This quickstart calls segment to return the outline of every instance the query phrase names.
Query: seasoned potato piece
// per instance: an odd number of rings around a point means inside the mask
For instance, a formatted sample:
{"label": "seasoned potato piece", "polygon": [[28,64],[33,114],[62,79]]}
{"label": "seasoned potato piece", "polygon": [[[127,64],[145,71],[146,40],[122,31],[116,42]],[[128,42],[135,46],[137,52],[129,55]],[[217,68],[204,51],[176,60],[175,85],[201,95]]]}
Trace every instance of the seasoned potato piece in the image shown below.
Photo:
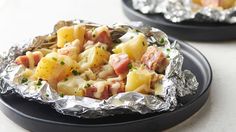
{"label": "seasoned potato piece", "polygon": [[46,80],[53,86],[51,87],[55,87],[56,83],[64,79],[69,75],[71,74],[71,69],[75,66],[76,62],[69,57],[64,55],[59,55],[58,53],[54,52],[52,53],[51,53],[42,58],[38,64],[38,65],[35,72],[34,77],[44,79],[42,80]]}
{"label": "seasoned potato piece", "polygon": [[71,76],[69,77],[65,80],[60,81],[57,85],[57,91],[60,93],[62,93],[66,95],[73,95],[80,96],[84,96],[84,92],[83,88],[82,88],[78,85],[82,85],[82,84],[87,82],[80,77],[78,76]]}
{"label": "seasoned potato piece", "polygon": [[57,46],[60,47],[64,47],[65,43],[71,42],[76,39],[78,39],[80,42],[81,43],[83,44],[84,43],[84,39],[86,28],[84,25],[76,25],[72,26],[67,26],[60,28],[57,32]]}
{"label": "seasoned potato piece", "polygon": [[144,34],[140,33],[132,39],[128,40],[128,41],[121,44],[120,44],[113,49],[113,52],[117,54],[120,53],[124,53],[128,54],[129,58],[134,60],[139,61],[142,56],[146,50],[147,48],[147,42],[145,37]]}
{"label": "seasoned potato piece", "polygon": [[107,63],[110,55],[110,53],[103,48],[99,46],[95,46],[93,47],[88,49],[81,53],[79,59],[80,57],[80,61],[79,64],[81,68],[82,71],[92,67],[97,67],[106,63]]}
{"label": "seasoned potato piece", "polygon": [[127,80],[125,88],[125,91],[134,91],[146,94],[150,92],[151,91],[150,87],[152,74],[147,70],[143,70],[137,69],[139,70],[130,71],[127,76]]}

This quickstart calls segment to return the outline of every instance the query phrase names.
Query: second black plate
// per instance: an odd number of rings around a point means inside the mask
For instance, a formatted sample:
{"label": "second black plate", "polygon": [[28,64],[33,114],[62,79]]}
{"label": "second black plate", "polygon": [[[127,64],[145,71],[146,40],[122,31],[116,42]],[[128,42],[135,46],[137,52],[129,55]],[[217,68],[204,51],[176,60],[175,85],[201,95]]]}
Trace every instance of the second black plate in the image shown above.
{"label": "second black plate", "polygon": [[[165,129],[169,128],[179,123],[188,118],[200,109],[207,99],[209,92],[209,87],[211,83],[212,77],[212,71],[210,66],[208,62],[204,56],[198,51],[196,49],[185,43],[181,42],[180,45],[182,49],[183,54],[185,58],[183,66],[183,69],[189,69],[195,74],[199,84],[198,90],[196,94],[192,96],[187,96],[178,101],[184,105],[178,108],[177,107],[175,111],[169,112],[148,114],[144,115],[137,114],[119,115],[108,117],[96,119],[84,119],[63,115],[57,112],[52,108],[49,105],[41,104],[37,102],[27,100],[14,94],[12,95],[0,95],[0,107],[3,113],[9,118],[24,128],[31,131],[38,132],[56,131],[57,132],[95,132],[93,131],[102,132],[145,132],[143,131],[152,132],[156,132]],[[170,40],[173,42],[173,39]]]}
{"label": "second black plate", "polygon": [[168,35],[173,36],[177,38],[182,40],[199,41],[219,41],[232,40],[236,40],[236,24],[218,23],[210,23],[192,22],[188,21],[179,23],[173,23],[167,20],[160,14],[143,14],[140,12],[133,9],[132,4],[132,0],[122,0],[122,4],[125,15],[131,20],[136,21],[141,21],[147,24],[160,29],[167,33]]}

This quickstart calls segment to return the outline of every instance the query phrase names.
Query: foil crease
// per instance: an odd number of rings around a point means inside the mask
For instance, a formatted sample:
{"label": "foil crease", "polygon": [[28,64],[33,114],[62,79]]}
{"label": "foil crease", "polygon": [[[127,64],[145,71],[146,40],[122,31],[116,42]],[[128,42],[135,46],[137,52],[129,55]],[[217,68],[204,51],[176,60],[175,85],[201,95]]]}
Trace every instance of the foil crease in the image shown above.
{"label": "foil crease", "polygon": [[[144,33],[147,37],[149,44],[154,44],[165,47],[171,49],[170,56],[170,63],[167,68],[163,82],[163,90],[162,94],[158,96],[150,95],[146,95],[134,92],[130,92],[120,93],[109,98],[105,100],[99,100],[86,97],[72,96],[64,95],[66,96],[62,97],[53,89],[49,85],[46,81],[42,81],[42,85],[39,87],[35,85],[31,85],[19,84],[17,79],[17,75],[23,70],[25,70],[24,67],[15,64],[13,61],[17,56],[21,55],[23,51],[30,47],[29,43],[23,46],[14,46],[4,55],[0,57],[0,61],[1,65],[0,70],[0,86],[1,94],[7,94],[10,92],[17,93],[24,98],[31,100],[37,101],[40,103],[48,104],[52,105],[55,110],[63,114],[83,118],[97,118],[119,114],[127,114],[132,112],[136,112],[142,114],[157,112],[173,111],[178,105],[177,98],[187,95],[195,93],[198,87],[198,83],[194,75],[190,71],[186,70],[182,71],[182,66],[184,59],[181,53],[179,45],[177,41],[171,44],[168,39],[167,35],[163,32],[158,29],[146,26],[141,23],[136,22],[129,25],[116,24],[109,27],[118,30],[126,31],[129,29],[133,28],[138,30]],[[164,39],[164,43],[160,44],[160,39]],[[89,23],[93,26],[97,25]]]}
{"label": "foil crease", "polygon": [[163,14],[166,19],[171,21],[172,22],[176,23],[188,20],[200,22],[218,22],[231,23],[236,23],[236,15],[235,17],[236,11],[236,7],[234,7],[227,9],[216,8],[204,7],[193,3],[192,0],[132,0],[132,4],[134,9],[138,10],[144,14],[152,14],[159,13]]}

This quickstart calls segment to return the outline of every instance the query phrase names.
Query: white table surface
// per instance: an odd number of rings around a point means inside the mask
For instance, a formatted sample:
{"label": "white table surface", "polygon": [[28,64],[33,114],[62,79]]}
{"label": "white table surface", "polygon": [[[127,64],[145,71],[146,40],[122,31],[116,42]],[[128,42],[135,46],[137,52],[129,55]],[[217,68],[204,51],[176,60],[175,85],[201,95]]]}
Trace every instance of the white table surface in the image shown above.
{"label": "white table surface", "polygon": [[[0,53],[12,45],[13,43],[22,42],[32,36],[45,34],[51,32],[54,24],[59,20],[74,19],[78,18],[106,24],[110,24],[118,22],[130,22],[124,15],[121,8],[121,0],[0,0]],[[212,67],[214,75],[211,87],[210,97],[202,109],[193,116],[182,123],[168,130],[169,132],[180,131],[187,131],[199,132],[203,131],[226,132],[236,130],[236,51],[236,41],[229,41],[231,42],[207,43],[188,42],[201,51],[208,59]],[[25,132],[27,131],[14,123],[10,120],[0,111],[0,132]]]}

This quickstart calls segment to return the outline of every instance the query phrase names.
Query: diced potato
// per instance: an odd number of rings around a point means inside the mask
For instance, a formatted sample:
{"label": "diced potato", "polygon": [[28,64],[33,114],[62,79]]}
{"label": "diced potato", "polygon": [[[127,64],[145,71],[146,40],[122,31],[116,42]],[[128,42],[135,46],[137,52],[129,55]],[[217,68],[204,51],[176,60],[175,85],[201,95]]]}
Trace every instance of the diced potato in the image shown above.
{"label": "diced potato", "polygon": [[92,34],[94,38],[94,39],[98,37],[96,36],[100,36],[98,35],[102,33],[102,32],[106,32],[109,33],[109,30],[107,26],[102,26],[95,28],[92,33]]}
{"label": "diced potato", "polygon": [[110,54],[110,53],[103,48],[98,46],[94,46],[94,47],[88,49],[81,53],[79,59],[80,57],[80,63],[79,61],[80,68],[82,71],[92,67],[97,67],[102,65],[108,62],[108,61]]}
{"label": "diced potato", "polygon": [[42,80],[47,80],[52,87],[55,87],[56,83],[64,79],[69,75],[71,74],[71,69],[75,66],[76,62],[69,57],[64,55],[59,55],[58,53],[54,52],[52,53],[51,53],[42,58],[38,64],[38,65],[35,72],[34,77],[44,79]]}
{"label": "diced potato", "polygon": [[163,91],[164,91],[163,85],[159,82],[156,82],[154,86],[154,94],[157,95],[163,95]]}
{"label": "diced potato", "polygon": [[125,88],[125,91],[134,91],[146,94],[150,92],[151,91],[150,87],[152,74],[147,70],[141,70],[137,69],[139,70],[130,71],[127,76],[127,80]]}
{"label": "diced potato", "polygon": [[60,93],[62,93],[66,95],[73,95],[80,96],[84,96],[84,92],[83,88],[82,88],[78,85],[82,85],[82,84],[87,82],[78,76],[72,76],[68,78],[68,79],[60,81],[57,85],[57,91]]}
{"label": "diced potato", "polygon": [[76,25],[72,26],[67,26],[60,28],[57,32],[57,46],[60,47],[64,47],[65,43],[71,42],[76,39],[78,39],[80,42],[81,43],[83,44],[84,43],[84,39],[86,28],[84,25]]}
{"label": "diced potato", "polygon": [[142,56],[146,50],[148,45],[147,44],[146,38],[145,38],[144,34],[140,33],[137,36],[132,39],[128,40],[128,41],[121,44],[120,44],[113,49],[113,52],[117,54],[120,53],[124,53],[128,54],[129,58],[134,60],[139,61]]}

